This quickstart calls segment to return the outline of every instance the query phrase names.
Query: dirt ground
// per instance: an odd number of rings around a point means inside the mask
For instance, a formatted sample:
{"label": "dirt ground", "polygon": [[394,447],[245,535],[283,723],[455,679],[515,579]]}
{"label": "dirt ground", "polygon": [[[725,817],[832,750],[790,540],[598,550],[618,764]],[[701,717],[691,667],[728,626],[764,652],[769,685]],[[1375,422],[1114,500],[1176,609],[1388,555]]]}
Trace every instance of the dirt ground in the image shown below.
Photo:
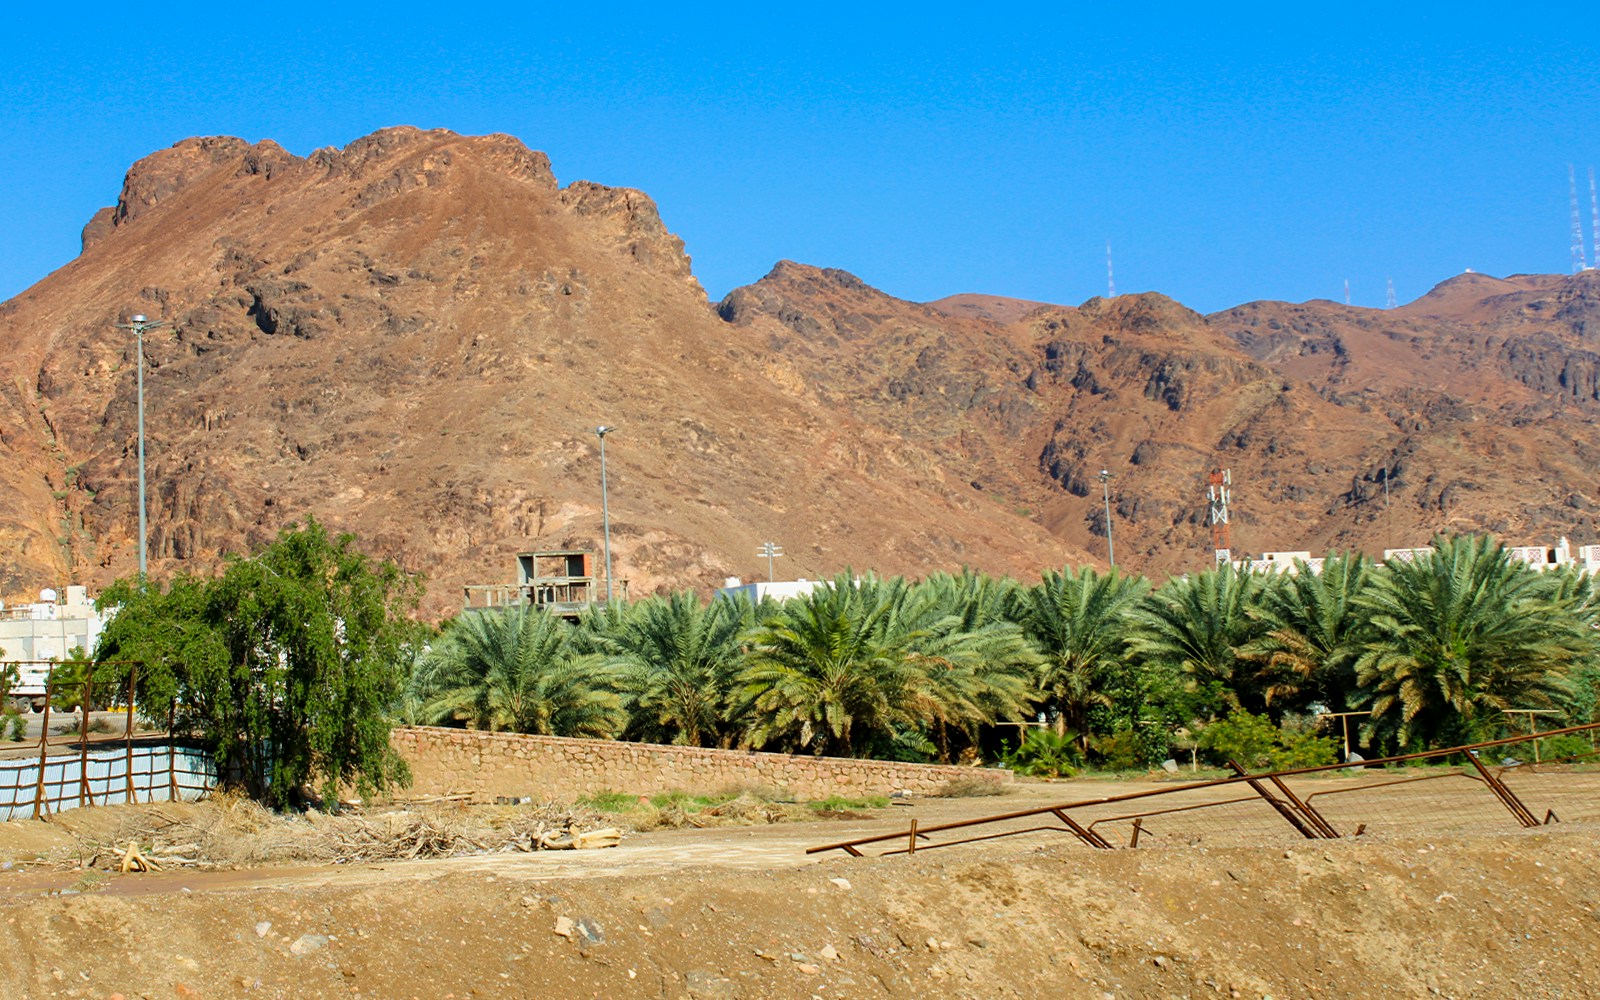
{"label": "dirt ground", "polygon": [[1581,823],[1449,838],[1344,839],[1253,847],[1199,845],[1099,852],[1061,838],[1020,837],[892,858],[804,855],[807,846],[920,825],[1108,793],[1102,782],[1022,786],[1004,798],[923,800],[858,819],[737,828],[663,830],[631,835],[615,850],[488,855],[434,860],[120,875],[32,863],[110,837],[128,822],[129,807],[67,812],[48,822],[0,823],[0,995],[7,998],[474,997],[828,998],[947,997],[1589,997],[1600,995],[1593,967],[1600,945],[1600,826]]}

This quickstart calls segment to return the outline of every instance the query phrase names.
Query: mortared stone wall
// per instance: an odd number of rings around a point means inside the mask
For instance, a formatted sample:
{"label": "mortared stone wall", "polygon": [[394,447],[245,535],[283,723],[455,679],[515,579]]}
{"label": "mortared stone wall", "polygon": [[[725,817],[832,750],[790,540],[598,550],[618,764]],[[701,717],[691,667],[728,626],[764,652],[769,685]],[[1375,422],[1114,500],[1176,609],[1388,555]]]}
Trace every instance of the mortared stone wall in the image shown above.
{"label": "mortared stone wall", "polygon": [[951,780],[1012,782],[1009,770],[781,754],[425,727],[393,729],[390,740],[410,765],[414,781],[406,797],[469,795],[474,802],[490,802],[505,797],[565,802],[602,791],[652,794],[664,792],[713,793],[740,787],[768,788],[798,800],[813,800],[835,795],[850,797],[885,795],[900,789],[922,796],[942,790]]}

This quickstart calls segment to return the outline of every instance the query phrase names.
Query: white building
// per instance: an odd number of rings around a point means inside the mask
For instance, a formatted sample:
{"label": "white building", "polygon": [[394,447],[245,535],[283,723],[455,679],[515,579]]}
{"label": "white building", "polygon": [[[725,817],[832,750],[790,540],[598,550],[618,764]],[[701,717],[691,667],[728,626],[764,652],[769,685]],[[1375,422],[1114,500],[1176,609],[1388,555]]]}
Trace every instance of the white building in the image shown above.
{"label": "white building", "polygon": [[758,604],[767,597],[780,602],[808,594],[818,588],[826,585],[826,581],[813,581],[802,579],[795,581],[777,581],[745,583],[738,577],[730,577],[725,580],[725,585],[717,591],[717,596],[733,599],[742,596],[748,597],[753,603]]}
{"label": "white building", "polygon": [[66,659],[73,650],[80,649],[91,655],[99,637],[103,622],[89,599],[86,586],[68,586],[64,600],[60,600],[54,589],[41,590],[38,602],[7,606],[0,602],[0,648],[4,661]]}
{"label": "white building", "polygon": [[1254,573],[1281,573],[1293,575],[1298,572],[1298,563],[1304,563],[1314,575],[1320,572],[1326,559],[1313,557],[1310,551],[1263,552],[1260,557],[1249,561],[1240,566]]}
{"label": "white building", "polygon": [[77,650],[92,656],[105,621],[94,609],[84,586],[68,586],[65,601],[59,600],[56,591],[48,588],[41,591],[37,602],[6,606],[0,602],[0,661],[19,664],[19,677],[11,692],[21,706],[31,703],[41,706],[50,669],[46,661],[67,659]]}
{"label": "white building", "polygon": [[[1555,546],[1534,545],[1506,546],[1509,560],[1521,562],[1536,570],[1544,571],[1569,566],[1591,573],[1600,572],[1600,545],[1587,545],[1574,548],[1564,536]],[[1319,573],[1326,560],[1322,558],[1313,558],[1309,551],[1264,552],[1259,558],[1237,562],[1236,567],[1254,572],[1295,573],[1299,564],[1304,563],[1313,573]],[[1433,554],[1433,547],[1384,549],[1381,564],[1410,563]]]}

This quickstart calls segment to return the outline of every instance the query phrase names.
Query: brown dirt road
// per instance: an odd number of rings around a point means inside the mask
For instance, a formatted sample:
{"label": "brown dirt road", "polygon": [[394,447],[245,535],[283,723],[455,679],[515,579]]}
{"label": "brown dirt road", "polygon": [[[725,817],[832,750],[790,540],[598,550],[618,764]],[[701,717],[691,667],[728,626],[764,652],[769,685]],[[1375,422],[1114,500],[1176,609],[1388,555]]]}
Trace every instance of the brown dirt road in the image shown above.
{"label": "brown dirt road", "polygon": [[[1290,847],[1195,847],[1099,852],[1071,843],[1023,838],[888,859],[805,856],[804,846],[902,827],[911,814],[923,824],[1071,798],[1082,789],[1026,785],[1006,799],[935,801],[880,812],[874,820],[640,834],[615,850],[491,856],[374,865],[121,875],[0,870],[0,997],[545,997],[780,998],[937,997],[1588,997],[1600,994],[1591,971],[1600,949],[1600,828],[1576,823],[1527,833],[1426,840],[1300,842]],[[53,824],[0,825],[0,857],[27,857],[75,823],[81,837],[115,809],[63,815]]]}

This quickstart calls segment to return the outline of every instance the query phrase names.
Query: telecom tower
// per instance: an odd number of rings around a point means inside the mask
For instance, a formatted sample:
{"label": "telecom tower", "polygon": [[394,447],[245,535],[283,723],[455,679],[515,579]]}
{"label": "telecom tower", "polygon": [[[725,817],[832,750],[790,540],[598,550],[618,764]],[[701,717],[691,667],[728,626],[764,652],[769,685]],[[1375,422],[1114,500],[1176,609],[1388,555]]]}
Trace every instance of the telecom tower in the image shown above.
{"label": "telecom tower", "polygon": [[1208,474],[1208,496],[1211,531],[1216,565],[1222,566],[1231,562],[1231,542],[1229,522],[1229,505],[1231,481],[1231,469],[1219,469]]}
{"label": "telecom tower", "polygon": [[1589,269],[1585,254],[1574,166],[1569,163],[1569,182],[1571,217],[1572,243],[1571,248],[1573,272],[1577,273]]}
{"label": "telecom tower", "polygon": [[1350,288],[1348,279],[1344,279],[1344,302],[1348,307],[1351,303],[1350,292]]}
{"label": "telecom tower", "polygon": [[1393,283],[1392,277],[1387,278],[1387,286],[1386,309],[1394,309],[1397,305],[1397,301]]}
{"label": "telecom tower", "polygon": [[1116,295],[1113,270],[1112,265],[1112,248],[1109,239],[1106,245],[1108,288],[1108,298],[1114,298]]}
{"label": "telecom tower", "polygon": [[1600,197],[1597,197],[1595,169],[1590,166],[1588,174],[1591,198],[1591,219],[1593,235],[1593,258],[1595,262],[1595,266],[1600,267]]}

